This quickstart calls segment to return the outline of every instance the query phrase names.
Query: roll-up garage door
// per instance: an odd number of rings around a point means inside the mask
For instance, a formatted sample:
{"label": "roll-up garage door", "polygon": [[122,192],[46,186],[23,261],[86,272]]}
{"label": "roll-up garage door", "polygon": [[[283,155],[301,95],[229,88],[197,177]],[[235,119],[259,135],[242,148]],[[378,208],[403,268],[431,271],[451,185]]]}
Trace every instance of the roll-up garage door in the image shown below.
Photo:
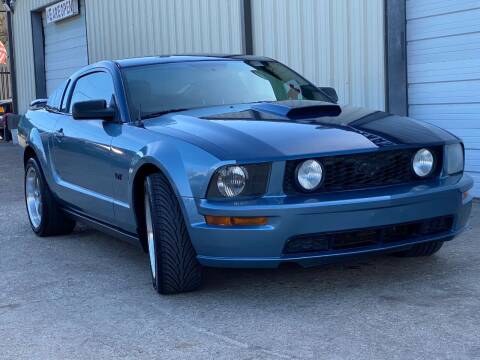
{"label": "roll-up garage door", "polygon": [[44,39],[45,59],[46,85],[48,96],[52,93],[60,83],[66,79],[73,73],[82,67],[88,64],[87,41],[86,36],[85,9],[84,0],[79,1],[79,15],[66,19],[60,21],[47,24],[46,20],[45,11],[43,15]]}
{"label": "roll-up garage door", "polygon": [[409,100],[409,114],[416,119],[426,121],[444,128],[464,139],[466,150],[466,169],[476,180],[475,196],[480,196],[480,0],[407,0],[407,37]]}

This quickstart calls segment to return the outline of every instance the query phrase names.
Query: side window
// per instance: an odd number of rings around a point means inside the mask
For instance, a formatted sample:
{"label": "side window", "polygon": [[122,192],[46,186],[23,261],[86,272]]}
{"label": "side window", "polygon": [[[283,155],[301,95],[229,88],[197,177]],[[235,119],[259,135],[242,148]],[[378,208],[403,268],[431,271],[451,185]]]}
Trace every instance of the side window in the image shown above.
{"label": "side window", "polygon": [[61,106],[62,97],[65,90],[66,84],[67,86],[67,81],[64,81],[49,97],[47,103],[47,107],[54,110],[60,110]]}
{"label": "side window", "polygon": [[68,108],[67,105],[69,96],[68,96],[72,87],[73,82],[69,80],[68,81],[67,86],[63,95],[61,104],[60,111],[65,113],[68,112]]}
{"label": "side window", "polygon": [[70,100],[69,111],[71,114],[73,104],[80,101],[97,100],[105,100],[108,106],[111,101],[114,93],[113,84],[111,77],[108,73],[102,72],[96,72],[84,76],[78,79],[76,83]]}

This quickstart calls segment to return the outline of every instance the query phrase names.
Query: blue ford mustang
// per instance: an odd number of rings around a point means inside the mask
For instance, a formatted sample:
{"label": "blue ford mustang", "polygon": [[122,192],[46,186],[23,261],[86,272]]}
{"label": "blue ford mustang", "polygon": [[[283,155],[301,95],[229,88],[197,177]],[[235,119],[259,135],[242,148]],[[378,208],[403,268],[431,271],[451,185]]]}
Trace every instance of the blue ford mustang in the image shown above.
{"label": "blue ford mustang", "polygon": [[73,75],[47,100],[35,100],[19,125],[19,139],[24,148],[26,206],[33,231],[41,237],[72,232],[76,221],[86,222],[112,234],[140,244],[149,255],[153,286],[159,293],[167,294],[193,290],[201,284],[202,266],[229,267],[276,267],[287,262],[311,266],[343,257],[367,253],[390,252],[405,256],[429,256],[465,228],[472,206],[472,179],[464,173],[464,149],[460,139],[439,128],[407,118],[380,112],[338,105],[335,90],[317,87],[287,67],[268,58],[244,56],[166,56],[101,62],[84,68]]}

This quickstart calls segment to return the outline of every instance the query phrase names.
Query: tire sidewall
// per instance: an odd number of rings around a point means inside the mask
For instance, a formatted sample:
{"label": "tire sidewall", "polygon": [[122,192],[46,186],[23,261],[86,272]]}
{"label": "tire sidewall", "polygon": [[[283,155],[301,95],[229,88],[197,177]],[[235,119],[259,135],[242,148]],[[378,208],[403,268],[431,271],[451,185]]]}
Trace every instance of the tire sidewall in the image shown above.
{"label": "tire sidewall", "polygon": [[202,278],[202,268],[197,259],[197,255],[190,238],[179,200],[167,178],[162,173],[155,173],[148,176],[145,184],[151,212],[152,232],[152,239],[155,245],[155,256],[156,276],[154,283],[154,287],[159,294],[166,295],[176,294],[196,290],[201,286]]}
{"label": "tire sidewall", "polygon": [[[30,158],[27,162],[25,167],[24,182],[24,199],[27,212],[27,216],[31,227],[33,231],[37,234],[41,234],[46,226],[46,218],[48,213],[46,187],[46,183],[41,170],[35,158]],[[39,180],[42,199],[42,215],[39,226],[35,227],[32,222],[28,210],[27,198],[26,185],[26,179],[29,168],[33,168],[36,172]]]}
{"label": "tire sidewall", "polygon": [[[154,213],[155,209],[153,201],[153,195],[154,197],[151,181],[149,177],[147,177],[144,184],[145,188],[145,193],[148,193],[148,198],[150,210],[150,214],[153,234],[153,238],[155,251],[155,259],[156,275],[155,277],[152,271],[151,266],[149,266],[152,284],[155,289],[159,291],[161,290],[161,283],[160,279],[162,278],[160,262],[161,260],[159,235],[158,232],[158,225]],[[149,252],[148,245],[148,236],[146,224],[146,217],[149,215],[145,213],[144,216],[145,235],[147,242],[147,249]]]}

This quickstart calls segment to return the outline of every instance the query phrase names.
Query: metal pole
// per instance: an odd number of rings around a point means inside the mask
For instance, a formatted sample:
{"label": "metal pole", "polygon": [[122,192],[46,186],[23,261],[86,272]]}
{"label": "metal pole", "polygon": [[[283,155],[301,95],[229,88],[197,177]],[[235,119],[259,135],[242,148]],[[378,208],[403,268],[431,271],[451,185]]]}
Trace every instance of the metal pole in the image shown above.
{"label": "metal pole", "polygon": [[253,55],[253,42],[252,7],[251,0],[243,0],[243,17],[242,21],[243,29],[243,50],[246,55]]}

